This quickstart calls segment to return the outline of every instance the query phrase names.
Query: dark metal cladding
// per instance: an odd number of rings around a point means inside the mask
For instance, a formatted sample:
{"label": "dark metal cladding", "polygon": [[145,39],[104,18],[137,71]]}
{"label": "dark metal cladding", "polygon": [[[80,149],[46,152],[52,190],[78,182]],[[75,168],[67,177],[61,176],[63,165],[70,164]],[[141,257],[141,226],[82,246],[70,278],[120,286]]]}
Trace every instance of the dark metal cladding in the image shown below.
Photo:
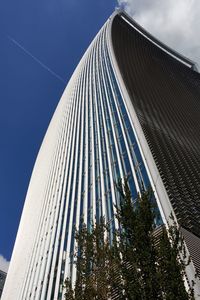
{"label": "dark metal cladding", "polygon": [[4,271],[0,270],[0,300],[1,298],[1,297],[4,285],[6,279],[6,275],[7,275]]}
{"label": "dark metal cladding", "polygon": [[200,239],[195,235],[183,228],[181,228],[181,231],[185,239],[186,243],[188,247],[189,252],[192,259],[195,267],[196,267],[196,272],[199,277],[200,277],[200,261],[199,257],[200,251]]}
{"label": "dark metal cladding", "polygon": [[191,66],[187,66],[170,55],[155,45],[126,22],[120,15],[116,15],[113,21],[112,28],[112,41],[115,55],[126,87],[148,143],[166,189],[172,205],[180,224],[185,228],[200,237],[200,74],[193,70]]}

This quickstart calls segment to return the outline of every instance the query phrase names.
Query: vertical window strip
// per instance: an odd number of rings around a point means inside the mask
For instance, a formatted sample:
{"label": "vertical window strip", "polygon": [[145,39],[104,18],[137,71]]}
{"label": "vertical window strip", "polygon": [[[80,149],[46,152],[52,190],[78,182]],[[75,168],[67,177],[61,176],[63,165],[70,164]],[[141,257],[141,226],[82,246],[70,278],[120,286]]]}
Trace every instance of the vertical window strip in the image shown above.
{"label": "vertical window strip", "polygon": [[[51,239],[49,240],[49,244],[46,244],[46,246],[42,257],[43,257],[42,263],[43,263],[42,269],[40,270],[40,274],[38,283],[40,286],[40,290],[38,287],[36,295],[36,299],[41,299],[41,295],[42,289],[45,289],[46,287],[42,282],[44,283],[44,279],[46,271],[49,270],[53,260],[53,253],[55,257],[55,254],[56,250],[54,247],[54,254],[52,251],[53,245],[55,245],[56,235],[57,235],[58,223],[58,217],[60,213],[61,204],[61,200],[63,192],[63,188],[64,166],[63,162],[65,153],[65,149],[66,125],[68,118],[68,114],[64,113],[64,118],[63,133],[61,137],[62,142],[60,154],[60,161],[58,165],[57,181],[56,192],[55,200],[54,205],[54,211],[53,218],[51,226]],[[58,193],[58,189],[59,187],[59,191]],[[48,257],[47,255],[48,252]]]}
{"label": "vertical window strip", "polygon": [[27,273],[23,287],[21,291],[21,293],[20,297],[23,299],[27,297],[27,293],[28,293],[27,289],[29,288],[31,277],[33,272],[34,262],[36,258],[36,254],[41,238],[41,232],[43,227],[43,223],[45,219],[46,212],[48,208],[48,196],[49,190],[51,186],[51,183],[56,162],[56,160],[55,158],[57,153],[57,149],[54,154],[53,164],[52,164],[48,180],[47,182],[48,182],[45,196],[44,201],[44,205],[43,210],[41,214],[40,223],[39,223],[37,235],[34,244],[34,249],[32,252],[32,256],[30,260],[30,264],[29,264]]}
{"label": "vertical window strip", "polygon": [[[48,250],[49,252],[47,262],[46,261],[47,265],[45,269],[45,275],[43,288],[42,292],[41,299],[45,296],[47,290],[49,290],[49,286],[52,282],[52,280],[51,276],[54,276],[54,269],[51,274],[50,270],[52,265],[53,256],[52,255],[53,251],[49,251],[49,249],[52,249],[55,241],[55,235],[56,231],[55,230],[57,226],[52,227],[53,225],[52,223],[50,226],[49,224],[49,229],[52,228],[51,233],[52,237],[54,234],[54,238],[49,241],[49,245],[48,246],[45,250],[45,254]],[[56,223],[57,222],[56,211],[58,208],[60,204],[60,198],[61,198],[60,194],[60,190],[58,190],[59,185],[56,185],[56,188],[54,192],[54,199],[55,197],[54,207],[52,207],[51,216],[53,216],[53,217]],[[60,154],[60,159],[59,168],[62,168],[62,161],[64,158],[64,150],[62,153],[62,157]],[[65,144],[64,141],[64,135],[62,138],[63,144]],[[49,274],[51,275],[49,279]],[[74,111],[74,106],[73,109]],[[66,128],[66,123],[65,126]]]}
{"label": "vertical window strip", "polygon": [[[98,52],[98,56],[97,71],[98,69],[97,75],[97,79],[100,98],[99,96],[99,109],[101,109],[101,113],[103,144],[103,151],[104,163],[105,185],[106,207],[107,207],[105,216],[107,220],[109,220],[113,217],[111,216],[110,201],[111,183],[113,183],[111,165],[109,146],[107,132],[109,124],[108,125],[108,120],[106,120],[105,103],[105,87],[103,84],[103,79],[104,74],[101,73],[101,63],[102,55],[101,51],[102,47],[102,43],[101,39],[99,39]],[[115,201],[114,194],[113,195],[113,201]]]}
{"label": "vertical window strip", "polygon": [[[62,277],[62,275],[59,271],[56,279],[53,280],[56,281],[55,284],[55,294],[54,292],[55,296],[55,298],[58,292],[59,287],[60,275],[60,273]],[[59,265],[60,268],[61,264],[63,264],[63,259]],[[77,169],[79,165],[79,161],[77,164]],[[77,194],[76,192],[75,198],[76,200]],[[77,188],[77,181],[76,183],[76,190]],[[59,232],[59,237],[60,235],[60,230]],[[82,80],[79,81],[82,83]],[[79,142],[76,144],[79,145]],[[80,97],[80,95],[77,96]],[[75,182],[74,183],[75,185]],[[56,259],[56,256],[55,257]]]}
{"label": "vertical window strip", "polygon": [[77,152],[74,151],[78,148],[78,145],[76,145],[77,135],[77,129],[79,125],[80,107],[80,102],[78,96],[80,92],[80,77],[79,79],[78,86],[76,92],[76,96],[75,94],[74,100],[76,104],[76,111],[74,119],[74,123],[72,123],[73,128],[72,139],[72,151],[73,155],[70,158],[70,173],[68,185],[68,192],[67,197],[68,205],[68,209],[67,209],[69,213],[68,215],[67,226],[65,235],[66,247],[66,260],[65,271],[64,273],[66,277],[66,266],[70,267],[69,266],[71,259],[71,249],[73,246],[73,226],[74,204],[74,199],[76,183],[72,181],[75,179],[76,175],[76,170],[75,165],[77,162]]}
{"label": "vertical window strip", "polygon": [[37,286],[37,280],[39,272],[39,267],[41,263],[41,259],[42,255],[41,251],[43,251],[44,245],[46,242],[47,238],[44,232],[48,232],[48,225],[50,221],[49,212],[52,208],[54,200],[52,196],[54,187],[55,185],[55,181],[57,169],[57,165],[59,160],[60,150],[60,137],[62,134],[63,127],[61,122],[61,129],[59,133],[58,143],[55,163],[54,167],[53,178],[52,176],[51,186],[47,200],[47,209],[46,216],[47,220],[44,222],[41,230],[42,240],[43,241],[41,244],[41,237],[38,243],[38,246],[36,250],[37,263],[33,265],[32,271],[33,269],[29,283],[29,287],[27,291],[28,296],[31,292],[31,299],[34,295],[35,289]]}
{"label": "vertical window strip", "polygon": [[[117,122],[118,126],[118,135],[119,133],[118,139],[120,147],[120,152],[123,163],[125,169],[126,170],[127,166],[129,169],[129,163],[131,168],[130,176],[134,176],[131,179],[136,186],[136,191],[134,190],[131,192],[134,193],[134,197],[136,197],[138,192],[140,191],[138,182],[133,163],[131,158],[129,146],[126,137],[125,132],[121,118],[119,108],[119,104],[118,102],[121,96],[119,93],[116,93],[116,84],[113,77],[111,76],[114,74],[109,74],[109,80],[111,83],[113,97],[114,103],[114,111],[116,111],[115,118]],[[106,61],[106,64],[109,68],[109,65],[107,61],[108,59]],[[125,175],[129,175],[126,172],[125,170],[125,174]],[[109,58],[108,57],[105,53],[105,57],[106,57]]]}
{"label": "vertical window strip", "polygon": [[94,99],[95,105],[96,119],[97,131],[98,147],[99,165],[100,169],[99,180],[100,181],[98,185],[99,196],[97,206],[98,204],[98,211],[99,217],[100,219],[101,215],[105,215],[105,194],[104,187],[103,168],[102,149],[102,148],[101,127],[99,110],[98,103],[99,98],[97,86],[97,76],[96,71],[97,65],[97,58],[98,40],[97,40],[94,45],[94,50],[93,61],[92,66],[93,64],[93,83]]}
{"label": "vertical window strip", "polygon": [[[71,100],[74,104],[73,107],[73,111],[70,118],[69,122],[68,133],[68,144],[69,146],[67,150],[66,148],[65,167],[66,172],[65,174],[65,180],[67,179],[66,178],[70,178],[70,173],[71,169],[70,164],[71,160],[72,146],[73,131],[74,127],[73,126],[73,122],[72,122],[75,118],[76,113],[77,109],[77,104],[75,100],[75,96],[77,93],[77,85],[75,80],[75,91],[74,89],[71,96]],[[65,187],[65,191],[63,200],[65,204],[64,217],[62,214],[62,227],[60,231],[59,242],[59,247],[58,266],[58,270],[60,270],[63,258],[64,246],[65,242],[66,228],[66,220],[67,214],[69,207],[68,194],[69,196],[69,181],[68,183]],[[57,284],[60,273],[58,271],[58,275],[56,280],[56,284]],[[80,76],[76,80],[80,81]],[[50,289],[48,289],[48,293],[50,293]],[[41,296],[45,297],[45,293]],[[51,279],[51,285],[52,283],[52,276]]]}
{"label": "vertical window strip", "polygon": [[[64,219],[64,214],[66,206],[66,195],[67,191],[66,187],[68,175],[69,175],[68,170],[67,163],[68,165],[67,155],[69,158],[70,154],[70,150],[66,145],[69,144],[69,140],[71,131],[71,120],[73,117],[75,107],[74,106],[73,95],[71,95],[70,98],[69,102],[70,112],[68,119],[67,118],[66,130],[65,150],[63,156],[64,162],[63,166],[64,170],[63,189],[63,193],[61,203],[61,208],[59,213],[57,234],[55,243],[52,246],[49,251],[53,251],[54,248],[54,255],[52,265],[51,267],[52,271],[50,272],[48,266],[46,269],[44,280],[44,287],[42,292],[41,299],[46,299],[48,290],[46,289],[50,290],[49,286],[52,286],[54,277],[54,271],[56,262],[58,264],[57,269],[58,267],[58,271],[57,274],[61,274],[59,273],[60,267],[60,262],[61,242],[61,234],[63,229]],[[47,263],[50,264],[50,261]],[[50,273],[50,277],[49,279],[49,275]],[[76,89],[76,84],[75,87]],[[73,93],[74,95],[74,90]]]}
{"label": "vertical window strip", "polygon": [[[133,160],[139,185],[141,190],[145,188],[145,183],[143,179],[142,174],[139,167],[141,163],[142,164],[144,165],[136,140],[126,109],[123,101],[121,97],[119,89],[116,81],[114,75],[109,59],[108,58],[108,63],[111,75],[112,80],[114,81],[114,85],[116,90],[116,94],[118,95],[118,105],[120,114],[125,130],[125,132],[129,146],[130,152],[132,156],[132,160]],[[145,176],[146,180],[146,182],[148,177],[146,172]]]}

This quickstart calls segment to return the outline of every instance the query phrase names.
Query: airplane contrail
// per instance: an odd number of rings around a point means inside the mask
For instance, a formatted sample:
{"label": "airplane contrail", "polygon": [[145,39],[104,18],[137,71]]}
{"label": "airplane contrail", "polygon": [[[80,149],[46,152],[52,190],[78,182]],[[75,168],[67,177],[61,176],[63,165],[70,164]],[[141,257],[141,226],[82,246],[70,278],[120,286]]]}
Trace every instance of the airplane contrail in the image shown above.
{"label": "airplane contrail", "polygon": [[66,84],[66,82],[62,77],[57,74],[47,66],[43,63],[37,58],[26,49],[18,42],[13,38],[11,36],[7,35],[7,38],[11,41],[22,50],[34,60],[40,65],[54,76],[61,81]]}

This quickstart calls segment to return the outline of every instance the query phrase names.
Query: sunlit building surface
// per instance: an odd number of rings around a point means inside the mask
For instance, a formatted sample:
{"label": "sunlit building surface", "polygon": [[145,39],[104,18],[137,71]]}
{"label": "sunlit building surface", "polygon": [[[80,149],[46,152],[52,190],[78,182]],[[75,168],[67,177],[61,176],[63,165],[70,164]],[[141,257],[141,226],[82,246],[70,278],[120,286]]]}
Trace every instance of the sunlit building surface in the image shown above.
{"label": "sunlit building surface", "polygon": [[[172,212],[181,226],[192,261],[187,270],[188,283],[194,278],[194,269],[200,270],[200,259],[198,254],[200,247],[200,76],[194,63],[162,44],[121,11],[117,11],[108,20],[90,45],[71,78],[59,103],[45,136],[34,167],[22,215],[2,300],[42,299],[46,300],[63,299],[63,280],[68,276],[75,278],[75,268],[71,262],[75,244],[74,233],[74,225],[78,228],[81,217],[89,228],[93,220],[105,216],[113,228],[117,225],[114,218],[115,206],[119,200],[115,185],[119,178],[128,177],[133,201],[137,199],[137,194],[149,187],[153,189],[159,213],[156,221],[157,225],[167,222]],[[197,278],[195,289],[196,293],[200,288]]]}

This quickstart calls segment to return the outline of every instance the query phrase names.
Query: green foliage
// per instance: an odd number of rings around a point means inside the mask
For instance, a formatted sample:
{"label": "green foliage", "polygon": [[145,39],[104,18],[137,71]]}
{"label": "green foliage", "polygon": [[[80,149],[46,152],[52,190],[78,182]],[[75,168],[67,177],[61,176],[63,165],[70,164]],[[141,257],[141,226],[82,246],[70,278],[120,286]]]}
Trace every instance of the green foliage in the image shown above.
{"label": "green foliage", "polygon": [[109,297],[111,288],[110,287],[110,269],[111,259],[109,258],[110,252],[110,247],[107,235],[108,231],[103,218],[102,218],[99,223],[95,224],[89,232],[84,224],[81,224],[81,229],[76,235],[77,245],[76,254],[75,252],[76,260],[77,275],[74,292],[75,294],[75,299],[100,299],[105,300]]}
{"label": "green foliage", "polygon": [[105,219],[103,218],[88,230],[85,224],[81,222],[79,231],[76,232],[76,238],[77,246],[74,255],[77,273],[74,288],[72,288],[70,279],[65,279],[65,300],[105,300],[110,299],[129,300],[150,300],[154,299],[179,300],[193,299],[193,293],[192,288],[188,293],[185,289],[183,278],[186,265],[187,264],[183,239],[178,228],[175,223],[166,230],[165,226],[161,231],[161,235],[157,242],[154,234],[155,230],[155,211],[153,203],[153,195],[151,191],[147,191],[139,195],[135,205],[132,201],[127,179],[125,179],[123,184],[121,180],[117,186],[120,197],[120,206],[116,208],[117,212],[116,217],[118,221],[119,227],[111,231],[110,225],[105,223]]}
{"label": "green foliage", "polygon": [[172,216],[171,217],[173,222],[173,226],[172,224],[167,231],[165,227],[162,228],[162,232],[157,249],[158,253],[158,262],[159,280],[164,299],[168,300],[175,300],[194,299],[193,293],[193,289],[190,289],[188,293],[187,290],[186,292],[183,280],[186,265],[190,262],[186,260],[186,256],[183,238]]}
{"label": "green foliage", "polygon": [[128,299],[161,299],[161,292],[159,288],[158,277],[156,265],[156,253],[153,234],[154,224],[154,214],[151,202],[151,192],[144,192],[141,198],[138,194],[138,198],[135,207],[134,207],[128,185],[128,180],[125,180],[124,184],[119,183],[119,188],[121,199],[120,207],[117,212],[117,218],[120,224],[119,235],[119,250],[122,255],[122,265],[125,293]]}
{"label": "green foliage", "polygon": [[76,299],[74,297],[74,292],[72,288],[71,280],[68,278],[67,277],[64,283],[65,293],[65,300],[72,300]]}

